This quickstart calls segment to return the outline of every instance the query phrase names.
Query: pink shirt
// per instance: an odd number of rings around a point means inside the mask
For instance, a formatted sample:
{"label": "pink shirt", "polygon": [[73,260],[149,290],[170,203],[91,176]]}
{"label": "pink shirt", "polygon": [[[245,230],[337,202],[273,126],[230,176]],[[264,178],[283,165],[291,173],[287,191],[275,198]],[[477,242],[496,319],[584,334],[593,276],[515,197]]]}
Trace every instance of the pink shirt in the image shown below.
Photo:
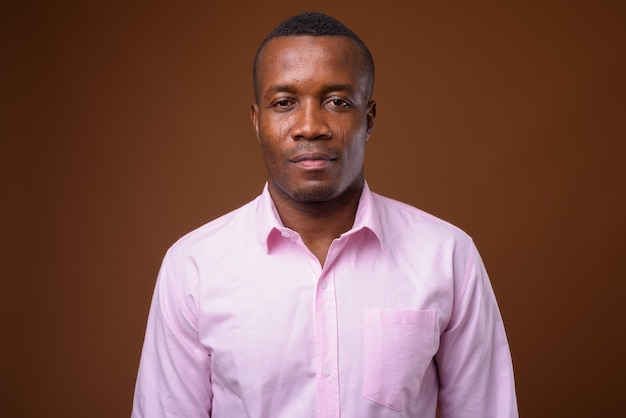
{"label": "pink shirt", "polygon": [[137,381],[132,417],[297,418],[311,417],[386,418],[411,417],[434,418],[438,401],[441,418],[501,418],[518,417],[511,360],[502,320],[486,272],[472,240],[459,229],[420,210],[371,192],[365,185],[353,228],[332,243],[323,269],[295,231],[283,227],[266,187],[262,195],[248,204],[197,229],[179,240],[167,253],[159,275],[150,312]]}

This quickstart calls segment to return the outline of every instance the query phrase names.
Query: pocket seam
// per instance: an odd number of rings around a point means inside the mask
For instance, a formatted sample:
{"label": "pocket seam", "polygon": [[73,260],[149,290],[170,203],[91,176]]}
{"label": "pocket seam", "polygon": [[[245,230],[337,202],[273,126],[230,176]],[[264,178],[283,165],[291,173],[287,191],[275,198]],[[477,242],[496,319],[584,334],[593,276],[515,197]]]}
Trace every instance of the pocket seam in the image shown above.
{"label": "pocket seam", "polygon": [[[364,364],[363,397],[373,402],[399,412],[403,409],[405,402],[386,390],[390,389],[389,382],[385,382],[380,379],[380,370],[385,360],[385,351],[381,333],[384,328],[391,329],[404,329],[408,328],[421,329],[428,333],[430,337],[423,347],[430,354],[433,350],[436,326],[436,310],[400,310],[376,308],[367,308],[364,313],[364,343],[368,344],[364,349]],[[392,388],[392,390],[402,392],[405,388],[400,386]],[[425,364],[423,370],[414,369],[416,373],[423,373],[429,364]],[[371,331],[376,334],[375,340],[368,340],[367,334],[372,337]],[[414,390],[419,391],[420,381]]]}

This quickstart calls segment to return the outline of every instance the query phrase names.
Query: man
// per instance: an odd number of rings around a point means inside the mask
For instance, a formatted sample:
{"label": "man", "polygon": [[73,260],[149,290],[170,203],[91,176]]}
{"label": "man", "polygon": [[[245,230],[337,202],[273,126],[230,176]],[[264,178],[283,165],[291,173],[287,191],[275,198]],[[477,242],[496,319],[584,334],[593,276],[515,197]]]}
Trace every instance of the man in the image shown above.
{"label": "man", "polygon": [[306,13],[292,17],[277,27],[260,46],[254,65],[255,102],[250,110],[267,169],[268,182],[261,196],[246,205],[186,235],[168,251],[159,274],[149,318],[135,394],[133,417],[265,417],[340,417],[361,418],[409,417],[434,418],[438,407],[441,418],[504,418],[517,416],[512,367],[507,341],[496,302],[480,257],[471,239],[457,228],[419,210],[371,192],[364,178],[363,166],[366,143],[374,127],[376,103],[371,100],[374,70],[370,52],[357,36],[339,22],[324,14]]}

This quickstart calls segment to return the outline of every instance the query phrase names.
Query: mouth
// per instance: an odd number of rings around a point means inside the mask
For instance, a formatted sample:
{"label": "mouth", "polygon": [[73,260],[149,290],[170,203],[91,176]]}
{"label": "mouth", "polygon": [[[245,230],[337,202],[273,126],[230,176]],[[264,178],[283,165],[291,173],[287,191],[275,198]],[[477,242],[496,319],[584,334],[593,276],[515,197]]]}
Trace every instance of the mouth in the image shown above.
{"label": "mouth", "polygon": [[337,160],[337,157],[325,153],[317,152],[303,152],[296,155],[288,160],[290,162],[301,168],[309,170],[319,170],[323,169],[327,167],[333,162]]}

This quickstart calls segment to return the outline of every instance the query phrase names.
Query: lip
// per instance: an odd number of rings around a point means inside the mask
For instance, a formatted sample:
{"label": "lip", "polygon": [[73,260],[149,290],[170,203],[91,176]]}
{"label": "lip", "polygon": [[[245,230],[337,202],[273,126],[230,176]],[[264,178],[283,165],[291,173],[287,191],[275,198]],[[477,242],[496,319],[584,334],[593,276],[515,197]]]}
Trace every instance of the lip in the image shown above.
{"label": "lip", "polygon": [[298,154],[288,160],[293,163],[297,163],[309,161],[331,161],[337,159],[327,154],[319,152],[304,152]]}
{"label": "lip", "polygon": [[329,166],[336,158],[328,154],[320,152],[303,152],[297,154],[293,157],[289,159],[290,162],[303,169],[310,170],[321,170]]}

